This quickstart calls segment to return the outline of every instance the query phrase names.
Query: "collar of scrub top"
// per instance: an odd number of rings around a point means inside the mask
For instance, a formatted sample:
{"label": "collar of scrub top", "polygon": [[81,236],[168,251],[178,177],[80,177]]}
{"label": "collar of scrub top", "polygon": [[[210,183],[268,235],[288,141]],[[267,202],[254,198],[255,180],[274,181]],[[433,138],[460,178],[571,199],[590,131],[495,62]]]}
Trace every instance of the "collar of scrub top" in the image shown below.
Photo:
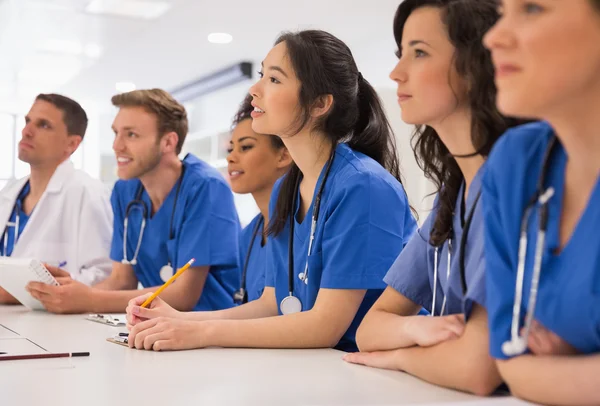
{"label": "collar of scrub top", "polygon": [[[125,210],[123,244],[123,256],[122,263],[128,265],[136,265],[146,225],[146,222],[150,212],[146,203],[143,201],[142,196],[144,189],[143,185],[140,181],[136,194],[135,199],[128,203]],[[137,209],[142,211],[142,220],[140,228],[140,232],[132,260],[127,260],[127,246],[128,224],[128,218],[131,211]],[[178,179],[176,191],[172,210],[169,225],[169,240],[174,239],[174,233],[173,224],[175,212],[177,205],[178,199],[186,168],[185,163],[182,162],[181,174]],[[169,262],[168,266],[171,266]]]}
{"label": "collar of scrub top", "polygon": [[261,214],[254,228],[248,249],[245,258],[242,275],[241,286],[239,290],[234,293],[233,297],[235,304],[244,304],[248,302],[247,286],[246,282],[247,278],[247,270],[254,242],[258,234],[260,228],[263,223],[264,219]]}
{"label": "collar of scrub top", "polygon": [[[537,181],[536,192],[526,206],[521,222],[518,255],[517,275],[515,287],[515,294],[511,324],[511,338],[503,343],[502,350],[506,356],[514,356],[522,354],[526,351],[529,334],[535,311],[543,252],[548,223],[548,203],[555,192],[553,187],[545,188],[546,174],[549,169],[552,154],[558,144],[556,136],[553,135],[545,151],[541,171]],[[527,235],[529,222],[532,212],[539,207],[539,222],[536,240],[534,247],[535,252],[529,299],[525,318],[524,331],[520,336],[519,328],[524,280],[524,275],[528,241]]]}
{"label": "collar of scrub top", "polygon": [[[301,177],[299,172],[295,180],[294,193],[292,201],[292,207],[290,211],[290,221],[288,247],[288,296],[281,301],[280,308],[283,315],[300,312],[302,309],[302,305],[299,299],[293,295],[294,289],[294,256],[293,252],[294,244],[295,214],[297,203],[297,199],[299,192],[299,188]],[[322,195],[331,170],[332,165],[335,157],[335,152],[337,145],[333,143],[330,157],[329,157],[322,182],[315,198],[312,215],[307,257],[304,272],[298,273],[298,278],[307,285],[308,283],[308,260],[312,251],[312,245],[314,240],[319,213]]]}
{"label": "collar of scrub top", "polygon": [[[467,289],[466,276],[465,255],[466,243],[474,214],[481,195],[481,191],[480,189],[474,200],[471,208],[463,224],[463,230],[459,244],[459,270],[462,292],[463,296],[466,295]],[[431,316],[435,316],[435,310],[438,275],[438,255],[439,247],[435,247],[434,254],[434,270],[433,291],[433,295]],[[452,239],[448,238],[448,253],[446,275],[448,287],[450,286],[450,279],[452,251]],[[443,316],[446,304],[448,288],[446,289],[443,299],[439,316]],[[452,235],[453,231],[451,227],[449,235]],[[463,196],[462,202],[466,201]],[[464,206],[462,212],[464,214]]]}
{"label": "collar of scrub top", "polygon": [[[30,190],[30,184],[29,179],[23,187],[19,193],[16,199],[8,221],[6,225],[3,237],[3,255],[8,257],[8,233],[10,228],[14,226],[14,231],[12,243],[12,247],[11,254],[14,249],[19,237],[20,218],[23,211],[23,205],[25,197],[29,194]],[[14,213],[15,217],[15,221],[13,223],[10,219]]]}

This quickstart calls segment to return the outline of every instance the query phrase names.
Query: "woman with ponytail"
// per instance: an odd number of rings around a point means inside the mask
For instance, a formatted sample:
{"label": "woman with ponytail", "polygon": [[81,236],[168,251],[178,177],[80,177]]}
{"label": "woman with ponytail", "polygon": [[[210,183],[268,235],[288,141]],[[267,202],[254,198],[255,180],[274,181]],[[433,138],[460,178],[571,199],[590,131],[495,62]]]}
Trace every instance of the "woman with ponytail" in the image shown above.
{"label": "woman with ponytail", "polygon": [[[402,370],[436,384],[482,395],[491,394],[502,382],[489,351],[485,291],[482,206],[480,200],[481,181],[485,160],[495,142],[513,122],[500,114],[495,105],[494,69],[489,53],[482,44],[482,37],[498,18],[496,0],[406,0],[401,3],[395,16],[394,31],[399,61],[390,76],[398,85],[398,98],[404,122],[417,125],[413,141],[415,155],[426,175],[437,187],[437,195],[432,212],[385,277],[388,287],[366,316],[357,333],[359,350],[369,352],[349,355],[347,361],[381,368]],[[431,316],[416,315],[422,307],[430,312]]]}
{"label": "woman with ponytail", "polygon": [[356,351],[355,332],[363,317],[385,288],[383,277],[414,232],[416,225],[401,181],[393,134],[375,91],[359,71],[349,48],[340,40],[327,32],[311,30],[283,34],[264,60],[259,80],[250,90],[254,105],[252,128],[257,133],[274,134],[280,137],[294,161],[287,175],[275,184],[270,202],[267,253],[266,286],[260,299],[232,309],[214,312],[178,313],[158,299],[147,310],[139,307],[145,296],[132,301],[128,309],[129,322],[132,326],[129,341],[132,347],[157,350],[205,347],[209,346],[271,348],[336,348],[348,351]]}

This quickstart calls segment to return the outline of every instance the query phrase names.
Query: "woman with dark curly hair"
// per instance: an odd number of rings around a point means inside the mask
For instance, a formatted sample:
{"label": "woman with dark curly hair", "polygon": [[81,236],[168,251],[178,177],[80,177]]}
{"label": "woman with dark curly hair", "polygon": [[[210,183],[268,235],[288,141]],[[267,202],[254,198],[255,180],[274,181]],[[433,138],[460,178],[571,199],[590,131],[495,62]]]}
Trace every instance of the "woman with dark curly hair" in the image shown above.
{"label": "woman with dark curly hair", "polygon": [[234,296],[234,300],[238,305],[260,298],[265,286],[266,250],[270,195],[275,182],[287,172],[292,161],[291,157],[280,138],[274,135],[260,134],[253,131],[251,114],[254,108],[251,104],[252,96],[248,95],[241,104],[233,120],[232,137],[230,141],[229,154],[227,158],[230,181],[232,189],[235,193],[242,194],[251,193],[260,211],[260,212],[240,233],[238,264],[241,270],[241,286]]}
{"label": "woman with dark curly hair", "polygon": [[[398,99],[404,122],[417,125],[413,140],[414,153],[425,174],[437,186],[437,196],[432,213],[399,256],[385,278],[388,287],[364,319],[357,333],[357,343],[361,351],[378,351],[374,353],[360,353],[347,356],[346,361],[377,367],[402,370],[436,384],[482,395],[491,394],[502,382],[488,351],[488,336],[485,300],[482,211],[479,199],[483,166],[493,144],[512,123],[497,111],[495,104],[494,68],[489,54],[482,44],[482,37],[498,18],[496,0],[405,0],[398,8],[394,23],[394,33],[398,49],[399,62],[390,76],[398,84]],[[434,318],[417,314],[422,307],[428,310]]]}

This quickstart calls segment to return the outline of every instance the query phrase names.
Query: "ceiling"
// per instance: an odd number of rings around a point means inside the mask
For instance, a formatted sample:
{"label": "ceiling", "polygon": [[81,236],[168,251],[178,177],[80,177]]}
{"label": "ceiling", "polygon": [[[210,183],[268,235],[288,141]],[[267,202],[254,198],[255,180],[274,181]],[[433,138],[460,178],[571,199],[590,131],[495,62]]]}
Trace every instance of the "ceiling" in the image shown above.
{"label": "ceiling", "polygon": [[[280,0],[244,1],[238,0],[216,1],[194,0],[142,0],[151,3],[166,3],[167,11],[159,17],[151,19],[91,14],[85,10],[91,0],[0,0],[0,111],[21,112],[38,92],[58,91],[99,108],[110,105],[109,98],[116,93],[115,82],[128,81],[135,83],[137,88],[158,87],[170,89],[223,67],[244,60],[261,62],[280,31],[316,28],[328,30],[344,40],[353,51],[363,75],[377,86],[393,86],[387,76],[393,65],[395,47],[392,34],[392,22],[399,0]],[[233,42],[224,46],[209,43],[206,38],[210,32],[227,32],[233,36]],[[140,0],[93,0],[118,3],[120,8]],[[145,4],[145,11],[152,10],[151,4]]]}

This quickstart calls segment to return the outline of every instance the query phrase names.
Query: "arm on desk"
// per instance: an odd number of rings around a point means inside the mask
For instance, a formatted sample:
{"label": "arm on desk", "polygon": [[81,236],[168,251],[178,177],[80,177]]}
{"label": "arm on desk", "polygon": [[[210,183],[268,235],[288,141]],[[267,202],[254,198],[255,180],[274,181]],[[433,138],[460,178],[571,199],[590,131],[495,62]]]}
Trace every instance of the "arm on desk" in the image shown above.
{"label": "arm on desk", "polygon": [[21,303],[5,290],[0,287],[0,304],[14,304],[16,305]]}
{"label": "arm on desk", "polygon": [[278,307],[276,301],[274,288],[270,287],[266,287],[259,299],[250,302],[239,306],[217,311],[181,312],[175,309],[159,297],[153,300],[147,309],[140,306],[151,296],[151,292],[130,300],[126,310],[128,325],[132,327],[145,321],[161,317],[165,317],[174,318],[191,321],[222,320],[228,319],[234,320],[252,319],[275,316],[278,314]]}
{"label": "arm on desk", "polygon": [[600,404],[600,353],[588,355],[568,356],[548,356],[524,355],[505,361],[496,361],[501,374],[514,396],[537,403],[557,405],[596,405]]}
{"label": "arm on desk", "polygon": [[381,351],[409,347],[417,345],[424,346],[431,346],[443,341],[460,336],[464,329],[464,321],[460,315],[455,315],[440,317],[417,316],[420,306],[410,300],[389,285],[364,318],[356,334],[356,340],[360,351]]}
{"label": "arm on desk", "polygon": [[[130,345],[140,349],[169,350],[178,349],[201,348],[209,346],[247,348],[330,348],[335,346],[349,327],[357,312],[366,292],[361,290],[321,289],[312,310],[288,315],[239,320],[230,320],[217,319],[202,321],[192,321],[159,317],[139,324],[132,328],[130,335]],[[257,309],[260,304],[250,304],[229,311],[229,315]],[[262,296],[268,295],[274,298],[274,288],[266,288]],[[276,313],[271,309],[271,314]]]}
{"label": "arm on desk", "polygon": [[[164,301],[177,310],[182,311],[189,311],[193,309],[197,303],[202,293],[209,270],[209,266],[201,266],[199,267],[192,267],[186,271],[174,282],[163,291],[160,296]],[[155,292],[159,287],[152,287],[139,290],[108,290],[112,286],[108,278],[105,286],[102,282],[95,291],[92,300],[95,313],[123,312],[128,307],[129,301],[141,295]],[[120,282],[133,282],[125,277]]]}
{"label": "arm on desk", "polygon": [[[32,296],[40,301],[48,311],[55,313],[119,313],[124,312],[130,299],[144,293],[153,292],[159,287],[153,287],[141,290],[134,290],[137,285],[137,279],[132,279],[133,270],[122,264],[116,264],[111,276],[96,287],[90,287],[69,278],[57,278],[61,286],[52,286],[37,282],[31,282],[27,287]],[[191,310],[196,304],[202,292],[208,271],[208,266],[202,267],[192,267],[180,276],[177,281],[168,287],[160,296],[178,310]],[[131,290],[115,290],[128,288]]]}
{"label": "arm on desk", "polygon": [[349,354],[345,357],[346,361],[380,368],[401,370],[437,385],[469,392],[482,396],[492,394],[502,381],[494,362],[489,353],[489,335],[487,327],[487,313],[483,307],[474,304],[471,316],[466,324],[464,332],[460,337],[442,342],[430,347],[422,347],[418,346],[383,352]]}

